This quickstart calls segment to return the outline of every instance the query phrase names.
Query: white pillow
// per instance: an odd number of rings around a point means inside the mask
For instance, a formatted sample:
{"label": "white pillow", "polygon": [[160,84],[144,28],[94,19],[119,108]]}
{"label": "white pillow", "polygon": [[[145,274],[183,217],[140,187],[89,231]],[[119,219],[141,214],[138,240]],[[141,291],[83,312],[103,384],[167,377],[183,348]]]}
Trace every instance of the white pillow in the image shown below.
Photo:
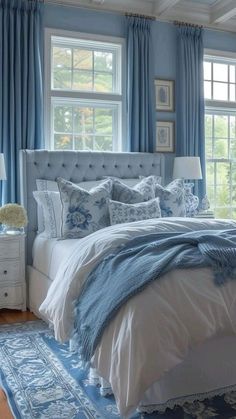
{"label": "white pillow", "polygon": [[159,204],[159,197],[151,200],[144,202],[132,204],[128,204],[113,200],[109,200],[109,207],[110,221],[111,225],[122,223],[132,222],[150,219],[153,218],[161,218],[161,212]]}
{"label": "white pillow", "polygon": [[61,216],[62,208],[60,196],[59,192],[49,191],[33,191],[33,195],[39,207],[41,208],[43,216],[43,221],[44,229],[42,235],[47,238],[54,238],[61,237]]}

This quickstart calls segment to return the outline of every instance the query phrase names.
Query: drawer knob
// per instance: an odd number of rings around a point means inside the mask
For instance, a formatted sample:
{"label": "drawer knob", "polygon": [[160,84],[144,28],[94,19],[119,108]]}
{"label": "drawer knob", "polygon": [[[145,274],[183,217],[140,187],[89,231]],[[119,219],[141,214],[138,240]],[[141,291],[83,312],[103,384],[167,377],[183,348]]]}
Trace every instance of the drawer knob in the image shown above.
{"label": "drawer knob", "polygon": [[7,270],[4,270],[3,274],[4,272],[5,276],[7,274]]}
{"label": "drawer knob", "polygon": [[6,291],[4,294],[5,297],[8,297],[8,293]]}

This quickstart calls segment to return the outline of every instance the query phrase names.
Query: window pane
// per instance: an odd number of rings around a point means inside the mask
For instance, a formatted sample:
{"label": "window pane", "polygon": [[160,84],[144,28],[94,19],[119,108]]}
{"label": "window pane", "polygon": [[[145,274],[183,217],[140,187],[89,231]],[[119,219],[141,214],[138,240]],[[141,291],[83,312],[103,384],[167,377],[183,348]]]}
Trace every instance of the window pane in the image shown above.
{"label": "window pane", "polygon": [[104,109],[98,108],[96,109],[95,110],[94,116],[95,124],[95,131],[96,133],[105,134],[111,134],[112,132],[113,114],[112,110],[108,109]]}
{"label": "window pane", "polygon": [[215,217],[218,218],[230,218],[231,216],[231,212],[230,208],[215,208]]}
{"label": "window pane", "polygon": [[217,185],[216,188],[216,205],[224,207],[225,206],[229,206],[230,204],[230,193],[229,186],[225,185]]}
{"label": "window pane", "polygon": [[95,139],[94,145],[94,149],[98,151],[103,151],[107,150],[108,151],[112,151],[112,137],[110,136],[96,136]]}
{"label": "window pane", "polygon": [[211,207],[214,207],[215,201],[214,190],[214,186],[211,186],[207,185],[207,194]]}
{"label": "window pane", "polygon": [[211,99],[211,82],[205,81],[204,84],[204,95],[205,99]]}
{"label": "window pane", "polygon": [[75,70],[73,74],[73,89],[78,90],[91,91],[93,88],[92,72],[86,71],[81,71]]}
{"label": "window pane", "polygon": [[65,69],[55,69],[53,73],[53,88],[58,89],[71,89],[72,79],[72,74],[71,70]]}
{"label": "window pane", "polygon": [[221,83],[213,82],[213,99],[216,100],[223,100],[227,101],[228,99],[228,85],[225,83]]}
{"label": "window pane", "polygon": [[206,62],[205,60],[204,65],[204,80],[211,80],[211,64],[212,66],[211,62]]}
{"label": "window pane", "polygon": [[213,116],[211,115],[206,114],[205,119],[205,133],[206,137],[212,137],[212,122]]}
{"label": "window pane", "polygon": [[[232,169],[231,173],[232,185],[236,185],[236,163],[232,163],[232,167],[231,165]],[[236,188],[235,186],[234,186],[234,191]],[[235,207],[236,205],[236,200],[235,202]]]}
{"label": "window pane", "polygon": [[112,92],[112,75],[105,73],[95,73],[94,78],[94,85],[95,91],[100,92]]}
{"label": "window pane", "polygon": [[68,133],[66,132],[72,133],[72,107],[64,106],[55,106],[54,109],[54,131],[58,133]]}
{"label": "window pane", "polygon": [[83,133],[90,134],[94,132],[93,121],[93,112],[94,114],[93,108],[85,107],[74,107],[74,130],[76,134]]}
{"label": "window pane", "polygon": [[235,75],[235,67],[234,65],[230,65],[230,82],[234,83],[236,82]]}
{"label": "window pane", "polygon": [[236,138],[236,117],[234,116],[230,116],[230,138]]}
{"label": "window pane", "polygon": [[207,184],[210,185],[214,185],[215,181],[214,172],[214,163],[211,163],[207,162],[206,167],[206,172]]}
{"label": "window pane", "polygon": [[213,63],[213,80],[215,81],[219,81],[228,82],[228,65],[224,64],[217,63]]}
{"label": "window pane", "polygon": [[52,62],[53,60],[53,67],[54,69],[59,68],[68,68],[70,69],[72,65],[72,52],[70,48],[54,47],[53,47],[52,51],[53,57]]}
{"label": "window pane", "polygon": [[230,101],[235,101],[235,84],[230,84]]}
{"label": "window pane", "polygon": [[216,183],[218,188],[218,185],[227,185],[229,184],[230,174],[230,164],[228,163],[216,163]]}
{"label": "window pane", "polygon": [[88,135],[83,135],[79,136],[75,136],[75,150],[93,150],[93,137]]}
{"label": "window pane", "polygon": [[74,53],[73,58],[73,67],[76,69],[80,69],[91,70],[92,72],[92,51],[85,50],[81,49],[74,49],[73,52]]}
{"label": "window pane", "polygon": [[212,138],[205,138],[205,151],[206,157],[207,159],[211,159],[213,156],[213,149]]}
{"label": "window pane", "polygon": [[219,115],[215,115],[214,118],[214,137],[228,138],[228,118],[227,116]]}
{"label": "window pane", "polygon": [[73,149],[73,139],[72,135],[61,135],[55,134],[54,137],[54,148],[57,150],[63,149],[64,150],[69,150]]}
{"label": "window pane", "polygon": [[101,52],[95,51],[94,54],[94,67],[95,71],[106,71],[111,72],[113,68],[113,54],[111,53]]}
{"label": "window pane", "polygon": [[216,158],[220,159],[221,158],[228,158],[228,140],[224,139],[216,139],[214,140],[213,151],[213,157]]}
{"label": "window pane", "polygon": [[[236,159],[236,141],[235,139],[231,139],[230,146],[230,158],[235,159]],[[235,169],[236,171],[236,168]]]}

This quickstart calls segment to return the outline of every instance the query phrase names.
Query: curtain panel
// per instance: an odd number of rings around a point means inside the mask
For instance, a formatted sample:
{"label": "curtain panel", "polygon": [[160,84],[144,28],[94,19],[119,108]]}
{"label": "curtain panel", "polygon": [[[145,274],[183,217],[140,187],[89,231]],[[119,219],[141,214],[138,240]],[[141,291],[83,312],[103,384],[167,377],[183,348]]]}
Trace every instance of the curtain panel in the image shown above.
{"label": "curtain panel", "polygon": [[154,84],[154,77],[153,54],[151,36],[151,20],[139,17],[132,17],[128,16],[127,19],[127,101],[128,127],[128,150],[135,152],[153,152],[155,141],[155,119]]}
{"label": "curtain panel", "polygon": [[203,180],[195,181],[195,193],[201,200],[206,193],[205,176],[205,145],[204,122],[204,90],[203,67],[204,50],[203,47],[203,31],[201,28],[184,25],[178,27],[177,74],[177,133],[176,156],[200,156]]}
{"label": "curtain panel", "polygon": [[4,153],[6,167],[7,181],[1,182],[0,199],[3,204],[9,202],[19,202],[19,151],[22,147],[31,149],[38,148],[42,145],[42,132],[43,128],[42,117],[42,82],[41,59],[41,51],[40,40],[42,35],[41,20],[41,8],[42,6],[38,0],[0,0],[0,151]]}

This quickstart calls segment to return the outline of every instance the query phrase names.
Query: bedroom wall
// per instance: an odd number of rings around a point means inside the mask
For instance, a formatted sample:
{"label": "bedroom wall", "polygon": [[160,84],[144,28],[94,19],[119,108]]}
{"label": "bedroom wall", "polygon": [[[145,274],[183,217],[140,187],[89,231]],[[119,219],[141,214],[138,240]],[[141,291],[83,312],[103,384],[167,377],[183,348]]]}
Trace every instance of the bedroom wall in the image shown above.
{"label": "bedroom wall", "polygon": [[[45,4],[45,8],[43,20],[44,27],[58,28],[59,29],[85,32],[103,35],[125,37],[125,17],[119,14],[95,11],[86,9],[48,4]],[[176,58],[177,30],[172,24],[155,21],[153,27],[154,64],[155,68],[155,77],[168,79],[176,81]],[[211,30],[204,30],[204,47],[210,49],[215,49],[236,52],[236,33]],[[173,153],[166,153],[166,181],[171,180],[174,155]],[[171,121],[175,121],[175,128],[177,125],[176,116],[176,112],[157,112],[157,120]]]}

